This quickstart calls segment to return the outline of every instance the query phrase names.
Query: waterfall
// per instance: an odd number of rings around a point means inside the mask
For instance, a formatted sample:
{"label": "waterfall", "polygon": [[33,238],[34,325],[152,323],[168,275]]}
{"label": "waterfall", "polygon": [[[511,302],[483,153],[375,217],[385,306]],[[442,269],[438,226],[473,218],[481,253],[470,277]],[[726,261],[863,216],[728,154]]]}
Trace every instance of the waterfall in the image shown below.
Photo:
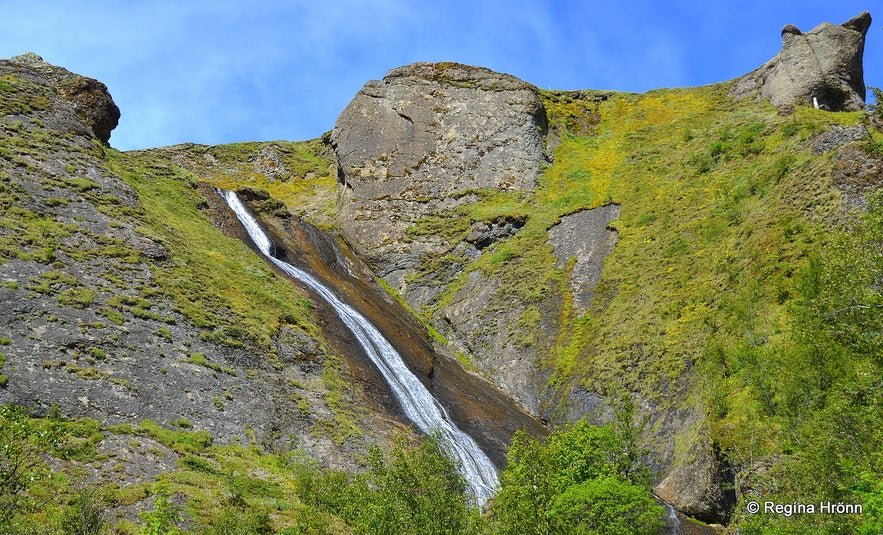
{"label": "waterfall", "polygon": [[425,434],[439,434],[442,447],[457,461],[468,486],[468,491],[480,508],[494,493],[498,485],[497,472],[491,461],[471,437],[459,429],[450,418],[445,409],[407,367],[399,354],[374,326],[362,315],[352,307],[338,298],[332,291],[309,274],[271,255],[273,245],[256,220],[248,211],[233,191],[218,191],[236,215],[259,250],[267,259],[286,273],[305,284],[329,303],[343,322],[352,332],[368,356],[384,377],[407,417]]}

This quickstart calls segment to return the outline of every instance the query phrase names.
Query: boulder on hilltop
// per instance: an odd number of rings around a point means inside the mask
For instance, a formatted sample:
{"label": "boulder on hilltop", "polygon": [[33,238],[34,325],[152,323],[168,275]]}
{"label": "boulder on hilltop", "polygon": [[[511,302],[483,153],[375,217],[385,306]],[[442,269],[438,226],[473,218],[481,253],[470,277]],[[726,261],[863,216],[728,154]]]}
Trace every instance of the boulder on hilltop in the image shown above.
{"label": "boulder on hilltop", "polygon": [[759,68],[735,80],[729,95],[737,100],[758,94],[776,107],[795,105],[811,105],[834,111],[854,111],[864,109],[866,92],[863,76],[863,56],[866,34],[872,20],[869,12],[863,12],[852,19],[840,25],[823,23],[807,33],[802,33],[796,26],[789,24],[782,29],[782,49],[776,56]]}
{"label": "boulder on hilltop", "polygon": [[382,80],[367,82],[338,118],[330,139],[339,165],[341,228],[348,241],[371,259],[384,277],[396,270],[413,266],[420,254],[439,246],[431,243],[405,243],[405,229],[426,214],[442,212],[474,199],[467,193],[479,189],[504,190],[529,190],[533,188],[544,161],[545,110],[535,87],[515,77],[484,68],[452,63],[416,63],[391,70]]}
{"label": "boulder on hilltop", "polygon": [[51,86],[63,99],[71,104],[78,117],[95,137],[104,143],[108,143],[112,131],[117,125],[121,114],[119,109],[113,100],[105,84],[95,79],[70,72],[65,68],[49,64],[36,54],[29,52],[6,60],[0,60],[0,74],[13,74],[39,84]]}

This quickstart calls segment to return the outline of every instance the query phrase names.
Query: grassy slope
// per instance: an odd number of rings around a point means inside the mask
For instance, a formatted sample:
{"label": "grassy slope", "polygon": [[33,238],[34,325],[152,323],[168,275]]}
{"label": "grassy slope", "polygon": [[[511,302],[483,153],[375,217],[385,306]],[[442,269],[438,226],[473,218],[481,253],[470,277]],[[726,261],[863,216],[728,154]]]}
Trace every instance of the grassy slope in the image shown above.
{"label": "grassy slope", "polygon": [[[834,124],[853,125],[863,122],[863,113],[831,113],[804,107],[785,117],[769,106],[749,102],[733,103],[726,97],[727,85],[696,88],[653,91],[642,95],[613,94],[605,100],[585,100],[561,93],[544,93],[550,123],[563,133],[552,165],[543,172],[537,189],[528,195],[487,192],[479,203],[417,223],[416,234],[445,228],[451,240],[463,239],[472,221],[508,214],[528,218],[524,229],[471,264],[447,288],[447,300],[454,296],[471,270],[479,269],[503,282],[502,294],[529,304],[556,294],[564,305],[552,354],[542,355],[555,370],[553,382],[564,388],[576,379],[607,396],[637,390],[663,407],[696,401],[707,408],[713,439],[741,475],[756,480],[758,466],[775,465],[775,476],[763,475],[765,496],[791,500],[809,496],[861,500],[861,493],[879,483],[881,434],[857,432],[845,437],[831,428],[838,407],[851,426],[878,428],[883,420],[878,397],[854,397],[881,385],[867,379],[881,374],[872,350],[837,349],[842,341],[822,340],[824,318],[807,327],[804,317],[821,306],[813,303],[838,296],[811,297],[805,289],[811,257],[822,266],[840,260],[842,278],[862,263],[875,264],[856,285],[865,301],[858,306],[880,317],[874,249],[853,237],[850,250],[837,241],[848,226],[841,223],[840,194],[830,183],[834,152],[812,155],[812,138]],[[566,270],[556,269],[546,232],[563,215],[613,202],[622,205],[619,219],[611,223],[621,238],[605,265],[593,309],[580,318],[570,314]],[[814,470],[829,470],[840,467],[823,485],[807,475]],[[874,319],[866,319],[859,337],[873,337]],[[428,260],[427,272],[445,258]],[[879,141],[870,140],[867,150],[879,149]],[[844,518],[841,529],[852,529]]]}

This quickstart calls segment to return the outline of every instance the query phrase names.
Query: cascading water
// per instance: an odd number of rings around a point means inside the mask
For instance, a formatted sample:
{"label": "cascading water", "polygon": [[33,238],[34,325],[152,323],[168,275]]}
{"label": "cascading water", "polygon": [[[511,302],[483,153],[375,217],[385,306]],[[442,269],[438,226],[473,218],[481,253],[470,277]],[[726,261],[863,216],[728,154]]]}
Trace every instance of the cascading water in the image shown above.
{"label": "cascading water", "polygon": [[406,366],[400,355],[372,324],[356,310],[342,301],[329,289],[309,274],[273,256],[271,241],[233,191],[218,191],[236,215],[259,250],[267,259],[286,273],[305,284],[329,303],[343,322],[353,333],[368,356],[383,375],[408,418],[425,434],[439,434],[442,445],[459,464],[468,486],[468,490],[478,506],[482,507],[495,491],[498,485],[497,472],[491,461],[471,437],[459,429],[451,420],[444,408]]}

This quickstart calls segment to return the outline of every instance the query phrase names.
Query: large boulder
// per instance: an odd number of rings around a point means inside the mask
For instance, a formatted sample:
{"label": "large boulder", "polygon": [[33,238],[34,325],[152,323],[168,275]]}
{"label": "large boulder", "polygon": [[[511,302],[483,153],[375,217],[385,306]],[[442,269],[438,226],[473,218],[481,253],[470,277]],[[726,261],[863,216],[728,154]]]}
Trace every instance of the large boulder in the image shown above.
{"label": "large boulder", "polygon": [[7,73],[26,78],[36,83],[50,85],[63,99],[71,104],[76,114],[91,134],[104,143],[108,143],[112,130],[117,126],[121,111],[114,102],[105,84],[92,78],[73,73],[62,67],[51,65],[34,53],[26,53],[7,60],[0,60],[0,74]]}
{"label": "large boulder", "polygon": [[758,95],[778,107],[792,105],[811,105],[835,111],[853,111],[863,109],[866,95],[862,63],[866,34],[871,22],[870,13],[864,12],[841,25],[823,23],[807,33],[803,33],[794,25],[786,25],[782,30],[782,50],[766,64],[736,80],[731,88],[730,95],[737,100],[753,95]]}
{"label": "large boulder", "polygon": [[342,232],[360,253],[366,255],[385,278],[392,282],[417,263],[422,254],[439,251],[444,245],[427,240],[407,243],[405,230],[425,215],[445,211],[475,199],[469,192],[478,189],[529,190],[534,187],[544,161],[545,110],[534,87],[512,76],[482,68],[452,63],[418,63],[391,70],[381,81],[369,81],[340,115],[330,138],[339,165],[341,225]]}

